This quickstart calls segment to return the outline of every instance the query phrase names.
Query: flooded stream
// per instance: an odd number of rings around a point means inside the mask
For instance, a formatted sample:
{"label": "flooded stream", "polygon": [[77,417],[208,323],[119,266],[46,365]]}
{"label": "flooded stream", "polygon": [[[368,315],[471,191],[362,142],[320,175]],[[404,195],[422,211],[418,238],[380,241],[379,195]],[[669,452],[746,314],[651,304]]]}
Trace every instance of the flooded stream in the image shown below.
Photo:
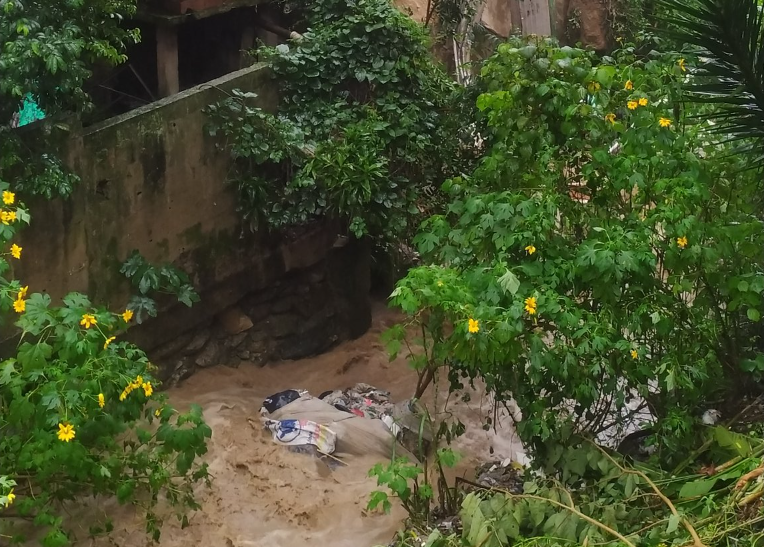
{"label": "flooded stream", "polygon": [[[368,469],[378,462],[378,457],[356,457],[345,460],[348,465],[330,472],[324,464],[308,456],[292,453],[272,441],[269,433],[251,425],[250,420],[259,425],[259,409],[264,398],[275,392],[290,388],[305,389],[316,395],[326,390],[349,387],[360,381],[390,391],[394,402],[413,396],[416,377],[402,357],[390,363],[379,337],[381,332],[398,320],[397,315],[380,304],[375,307],[373,328],[360,339],[344,343],[324,355],[292,362],[275,363],[264,367],[244,366],[237,368],[215,367],[201,371],[168,393],[173,404],[180,408],[195,402],[203,406],[206,420],[214,431],[206,458],[214,479],[211,489],[201,488],[197,494],[203,509],[191,515],[189,526],[182,530],[174,518],[167,519],[161,539],[161,546],[174,547],[202,545],[212,547],[292,547],[296,545],[343,547],[369,547],[388,544],[406,517],[398,506],[390,514],[368,513],[365,509],[370,492],[376,488],[375,481],[367,477]],[[482,430],[482,417],[490,406],[481,393],[473,391],[470,403],[454,402],[449,406],[468,428],[455,447],[464,457],[455,473],[469,476],[477,462],[515,457],[519,447],[509,418],[504,419],[495,433]],[[105,539],[81,541],[77,547],[116,545],[123,547],[142,547],[151,543],[143,532],[141,521],[127,509],[109,504],[101,507],[114,516],[113,544]],[[82,537],[86,537],[87,519],[83,519]]]}

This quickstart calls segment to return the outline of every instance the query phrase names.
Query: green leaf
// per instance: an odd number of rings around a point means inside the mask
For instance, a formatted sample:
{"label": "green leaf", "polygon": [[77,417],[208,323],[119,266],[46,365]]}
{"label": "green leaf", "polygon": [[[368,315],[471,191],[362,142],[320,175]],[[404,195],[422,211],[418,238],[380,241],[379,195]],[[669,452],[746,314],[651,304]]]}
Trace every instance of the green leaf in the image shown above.
{"label": "green leaf", "polygon": [[598,82],[604,86],[608,86],[612,83],[616,73],[616,67],[607,65],[603,65],[598,67],[596,71],[595,78]]}
{"label": "green leaf", "polygon": [[34,293],[26,300],[26,309],[24,314],[19,322],[19,326],[35,334],[39,334],[39,330],[45,326],[54,322],[53,316],[49,309],[51,302],[50,296],[46,293]]}
{"label": "green leaf", "polygon": [[9,359],[3,363],[0,367],[0,385],[8,385],[12,381],[13,377],[18,374],[15,368],[16,359]]}
{"label": "green leaf", "polygon": [[59,394],[56,392],[52,392],[44,395],[41,399],[41,403],[46,409],[51,410],[57,408],[60,404],[61,400]]}
{"label": "green leaf", "polygon": [[631,497],[635,491],[636,485],[636,476],[630,473],[626,475],[624,489],[624,493],[627,498]]}
{"label": "green leaf", "polygon": [[135,489],[135,482],[132,480],[127,480],[120,485],[117,489],[116,493],[119,504],[123,504],[131,498]]}
{"label": "green leaf", "polygon": [[150,268],[145,271],[138,284],[138,288],[141,294],[145,295],[151,290],[157,290],[159,287],[159,276],[154,268]]}
{"label": "green leaf", "polygon": [[672,514],[668,522],[667,530],[667,534],[673,534],[678,529],[680,522],[680,516]]}
{"label": "green leaf", "polygon": [[748,308],[747,313],[747,315],[748,319],[754,322],[758,322],[761,318],[760,313],[757,309],[753,308]]}
{"label": "green leaf", "polygon": [[64,532],[57,528],[56,529],[50,530],[44,537],[42,541],[42,547],[63,547],[69,544],[69,539]]}
{"label": "green leaf", "polygon": [[518,291],[520,287],[520,282],[516,275],[508,269],[504,275],[500,277],[498,281],[503,290],[511,295],[515,295]]}
{"label": "green leaf", "polygon": [[122,265],[119,272],[123,274],[129,279],[133,278],[141,268],[145,267],[146,262],[142,255],[137,250],[133,250],[127,260]]}
{"label": "green leaf", "polygon": [[740,434],[731,431],[722,426],[718,426],[713,429],[715,439],[719,444],[721,446],[732,450],[742,457],[746,457],[751,453],[752,449],[746,437]]}
{"label": "green leaf", "polygon": [[388,495],[384,492],[380,491],[375,491],[371,493],[369,501],[367,505],[367,509],[371,511],[375,509],[380,505],[382,505],[382,508],[385,513],[389,513],[391,506]]}
{"label": "green leaf", "polygon": [[70,308],[83,309],[91,308],[91,303],[87,296],[77,292],[73,292],[66,295],[63,299],[64,305]]}
{"label": "green leaf", "polygon": [[460,459],[459,455],[450,448],[442,448],[437,451],[438,460],[444,467],[448,468],[452,468],[456,466]]}
{"label": "green leaf", "polygon": [[689,482],[683,485],[679,492],[679,497],[683,499],[693,498],[705,495],[713,489],[717,481],[714,477],[709,479],[698,480]]}
{"label": "green leaf", "polygon": [[520,525],[512,513],[506,513],[501,516],[499,523],[500,528],[506,535],[510,539],[516,539],[520,537]]}
{"label": "green leaf", "polygon": [[563,464],[566,469],[580,477],[584,475],[588,465],[588,457],[587,450],[582,447],[580,447],[569,452],[563,459]]}
{"label": "green leaf", "polygon": [[39,342],[32,344],[25,342],[19,348],[17,355],[18,361],[25,371],[43,368],[52,355],[53,349],[50,345],[45,342]]}

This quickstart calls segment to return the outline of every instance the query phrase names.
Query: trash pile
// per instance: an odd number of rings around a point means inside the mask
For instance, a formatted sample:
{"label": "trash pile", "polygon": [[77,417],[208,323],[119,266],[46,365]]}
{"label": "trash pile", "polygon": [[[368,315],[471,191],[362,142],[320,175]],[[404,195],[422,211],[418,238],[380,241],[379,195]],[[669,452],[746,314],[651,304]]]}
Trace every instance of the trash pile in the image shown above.
{"label": "trash pile", "polygon": [[507,459],[502,461],[486,462],[477,469],[476,474],[476,483],[486,488],[503,490],[512,494],[522,494],[524,489],[523,468],[521,464],[510,459]]}
{"label": "trash pile", "polygon": [[[432,436],[427,427],[419,427],[423,424],[422,415],[414,401],[405,401],[396,405],[391,401],[390,393],[367,384],[360,383],[348,389],[323,392],[319,397],[313,397],[306,391],[291,389],[274,394],[265,399],[260,411],[264,427],[271,432],[274,441],[298,452],[311,452],[321,459],[330,455],[330,468],[342,463],[335,455],[349,454],[354,455],[377,454],[388,458],[394,453],[412,458],[415,447],[424,443],[427,448],[431,442]],[[423,438],[419,439],[419,431],[424,431]]]}

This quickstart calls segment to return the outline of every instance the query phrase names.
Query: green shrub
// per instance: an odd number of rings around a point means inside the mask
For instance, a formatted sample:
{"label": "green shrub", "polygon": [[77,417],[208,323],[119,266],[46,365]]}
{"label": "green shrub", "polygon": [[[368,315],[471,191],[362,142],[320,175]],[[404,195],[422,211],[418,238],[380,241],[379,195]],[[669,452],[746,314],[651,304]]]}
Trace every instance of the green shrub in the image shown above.
{"label": "green shrub", "polygon": [[[423,224],[416,241],[429,265],[412,270],[393,292],[392,302],[408,313],[424,334],[426,350],[414,363],[425,379],[445,365],[453,377],[481,378],[500,400],[513,397],[523,413],[518,430],[523,441],[540,456],[576,432],[597,433],[628,421],[613,415],[635,397],[646,399],[667,457],[690,446],[698,409],[714,398],[754,388],[764,369],[764,356],[758,348],[764,283],[761,250],[764,244],[756,174],[742,170],[745,159],[728,154],[728,148],[711,139],[703,122],[691,125],[682,100],[682,84],[689,62],[674,54],[652,54],[640,59],[630,47],[602,60],[588,52],[533,39],[504,44],[483,68],[478,106],[488,126],[484,134],[487,152],[471,175],[451,179],[443,187],[452,200],[445,214],[433,216]],[[389,335],[396,347],[408,331],[401,327]]]}
{"label": "green shrub", "polygon": [[[64,297],[62,307],[53,306],[48,294],[28,293],[28,288],[10,276],[9,260],[21,260],[26,250],[11,242],[19,224],[29,222],[29,214],[4,182],[0,182],[4,203],[0,216],[0,276],[0,311],[14,316],[21,335],[15,356],[0,362],[0,514],[0,539],[24,543],[23,528],[13,527],[23,520],[31,520],[34,530],[42,533],[44,547],[67,545],[73,538],[69,533],[63,503],[97,495],[115,496],[119,502],[133,504],[145,513],[147,534],[158,540],[162,519],[155,509],[160,500],[176,508],[178,518],[186,523],[185,511],[197,508],[193,486],[209,479],[206,464],[200,464],[196,458],[204,453],[211,430],[203,421],[201,409],[195,406],[185,413],[178,412],[167,403],[166,397],[155,392],[159,384],[152,375],[155,368],[140,349],[120,339],[133,319],[133,310],[114,312],[94,306],[86,296],[74,292]],[[109,529],[108,521],[91,527],[93,534]]]}
{"label": "green shrub", "polygon": [[433,198],[424,191],[439,186],[446,177],[455,175],[473,158],[471,148],[463,146],[470,123],[461,108],[464,91],[433,60],[425,30],[385,0],[335,0],[307,5],[302,24],[308,28],[302,39],[255,52],[270,65],[278,82],[281,98],[277,117],[257,108],[253,94],[234,92],[230,98],[209,107],[211,133],[225,137],[220,143],[236,161],[231,180],[239,193],[241,213],[256,226],[282,227],[305,224],[326,216],[342,219],[348,232],[360,237],[369,234],[389,240],[413,233],[423,211],[433,211]]}

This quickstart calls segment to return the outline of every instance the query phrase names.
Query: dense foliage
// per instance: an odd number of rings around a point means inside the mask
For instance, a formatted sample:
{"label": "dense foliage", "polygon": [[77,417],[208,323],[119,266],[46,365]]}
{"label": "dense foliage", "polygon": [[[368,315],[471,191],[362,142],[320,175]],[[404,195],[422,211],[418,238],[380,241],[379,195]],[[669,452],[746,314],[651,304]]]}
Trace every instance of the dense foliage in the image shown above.
{"label": "dense foliage", "polygon": [[307,223],[326,214],[345,220],[350,232],[358,236],[369,233],[391,238],[410,229],[412,219],[431,206],[422,190],[455,174],[470,158],[469,150],[462,146],[465,124],[461,123],[459,100],[463,93],[433,61],[424,30],[384,0],[332,0],[306,5],[304,26],[308,28],[301,39],[270,49],[261,48],[256,55],[270,63],[282,97],[276,117],[258,108],[252,94],[236,93],[230,98],[209,108],[211,133],[224,135],[223,145],[237,161],[232,181],[239,192],[242,213],[257,226],[281,227]]}
{"label": "dense foliage", "polygon": [[[17,316],[15,323],[22,333],[16,355],[0,362],[0,539],[23,542],[28,532],[45,547],[64,546],[72,540],[63,502],[78,501],[89,495],[115,495],[120,503],[130,503],[144,511],[147,533],[158,539],[163,517],[155,511],[160,499],[177,508],[179,518],[185,521],[185,510],[196,508],[193,486],[208,479],[206,464],[199,464],[196,457],[206,452],[206,439],[212,434],[197,406],[182,414],[168,405],[165,396],[154,393],[159,385],[152,375],[155,369],[140,349],[120,339],[133,319],[132,308],[116,313],[94,306],[85,295],[73,293],[64,298],[62,307],[53,307],[49,294],[29,293],[28,288],[10,276],[10,261],[21,260],[24,249],[12,242],[18,226],[30,220],[26,209],[6,183],[0,183],[3,201],[0,247],[4,250],[0,262],[0,311]],[[90,533],[108,530],[108,521],[100,527],[94,523]],[[22,524],[31,519],[32,528]]]}
{"label": "dense foliage", "polygon": [[[453,377],[481,378],[499,398],[513,397],[524,414],[517,431],[539,457],[578,432],[597,434],[629,422],[625,404],[643,398],[657,428],[666,461],[689,447],[704,404],[718,396],[754,388],[764,369],[764,358],[758,346],[764,281],[761,252],[764,234],[755,201],[757,177],[741,170],[745,162],[709,137],[706,124],[685,124],[681,92],[688,62],[673,53],[639,58],[627,47],[608,60],[545,40],[504,44],[483,69],[484,92],[477,103],[489,126],[485,134],[487,153],[473,173],[447,181],[445,188],[452,200],[447,213],[429,218],[417,239],[419,250],[433,264],[412,270],[393,293],[393,300],[426,332],[426,350],[414,363],[426,375],[445,365]],[[402,327],[392,334],[400,338],[407,333]],[[613,424],[614,413],[624,412]]]}
{"label": "dense foliage", "polygon": [[60,161],[52,154],[47,142],[25,142],[9,124],[28,93],[39,104],[46,116],[48,131],[54,124],[63,129],[62,116],[87,111],[92,105],[89,97],[83,90],[83,83],[90,77],[92,65],[97,62],[116,64],[125,62],[124,47],[139,39],[138,31],[124,28],[124,19],[135,13],[136,0],[66,0],[54,2],[35,0],[0,0],[0,127],[0,180],[15,180],[14,188],[29,194],[40,194],[49,198],[56,195],[69,195],[77,179],[63,167]]}
{"label": "dense foliage", "polygon": [[[757,480],[763,470],[760,461],[764,446],[761,441],[732,434],[721,426],[710,431],[710,439],[717,456],[730,458],[716,468],[677,476],[646,464],[633,465],[589,442],[559,448],[557,458],[547,466],[548,476],[525,471],[515,464],[516,479],[522,486],[511,491],[501,487],[488,488],[465,480],[458,489],[463,500],[456,520],[449,526],[438,526],[426,518],[429,514],[403,502],[411,516],[408,531],[399,535],[395,544],[404,547],[500,547],[506,545],[521,545],[527,547],[562,547],[570,545],[608,545],[614,547],[662,547],[672,545],[687,547],[728,547],[734,545],[757,546],[763,537],[761,503],[764,486]],[[395,495],[410,498],[431,487],[420,469],[399,464],[392,469],[400,473],[387,483]]]}
{"label": "dense foliage", "polygon": [[659,4],[671,14],[666,34],[678,42],[697,51],[702,60],[697,66],[693,85],[689,86],[689,97],[694,101],[723,106],[711,111],[711,119],[717,122],[716,130],[741,144],[739,151],[749,158],[751,166],[761,167],[764,163],[764,70],[760,58],[764,49],[764,14],[760,0],[698,0],[691,2],[679,0],[660,0]]}
{"label": "dense foliage", "polygon": [[[144,512],[146,532],[157,540],[163,520],[158,504],[170,505],[184,523],[186,511],[197,507],[193,487],[209,478],[206,465],[198,463],[211,433],[198,406],[181,413],[167,404],[166,397],[155,392],[159,385],[152,375],[155,369],[140,349],[121,339],[136,315],[153,310],[139,303],[150,303],[148,291],[172,292],[189,305],[198,298],[180,273],[168,267],[155,268],[133,255],[123,269],[142,294],[125,309],[114,312],[95,305],[83,294],[71,293],[56,307],[49,295],[33,292],[14,277],[10,262],[20,260],[27,251],[14,241],[17,230],[31,218],[19,195],[68,196],[77,180],[55,156],[54,132],[66,129],[65,117],[87,111],[92,104],[82,87],[94,62],[123,63],[125,45],[138,39],[138,33],[123,26],[124,18],[135,13],[135,0],[70,0],[55,2],[0,0],[0,191],[2,195],[0,222],[0,308],[6,324],[14,324],[20,334],[17,348],[0,362],[0,544],[32,542],[48,547],[67,545],[75,539],[68,504],[92,496],[113,497]],[[41,132],[13,128],[10,121],[28,93],[46,114]],[[91,526],[91,535],[110,530],[109,520]]]}

